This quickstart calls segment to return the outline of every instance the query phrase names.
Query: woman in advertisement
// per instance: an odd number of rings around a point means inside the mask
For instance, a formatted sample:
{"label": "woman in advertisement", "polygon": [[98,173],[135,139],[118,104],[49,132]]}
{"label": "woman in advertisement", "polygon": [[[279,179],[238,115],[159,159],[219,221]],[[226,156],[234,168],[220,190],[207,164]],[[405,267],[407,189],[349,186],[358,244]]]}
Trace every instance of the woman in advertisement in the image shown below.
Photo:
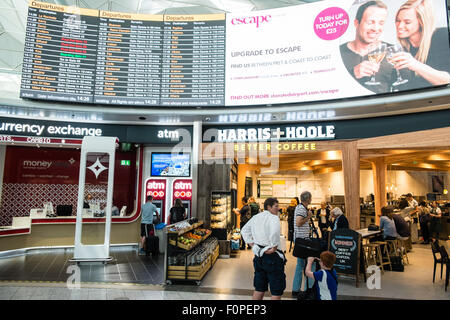
{"label": "woman in advertisement", "polygon": [[403,48],[403,52],[396,53],[391,60],[397,70],[404,69],[409,69],[411,73],[409,88],[415,88],[426,87],[432,85],[442,85],[450,83],[450,65],[447,60],[450,54],[448,38],[449,34],[447,28],[435,28],[434,15],[432,5],[428,0],[409,0],[400,7],[397,13],[395,22],[397,35],[399,41]]}

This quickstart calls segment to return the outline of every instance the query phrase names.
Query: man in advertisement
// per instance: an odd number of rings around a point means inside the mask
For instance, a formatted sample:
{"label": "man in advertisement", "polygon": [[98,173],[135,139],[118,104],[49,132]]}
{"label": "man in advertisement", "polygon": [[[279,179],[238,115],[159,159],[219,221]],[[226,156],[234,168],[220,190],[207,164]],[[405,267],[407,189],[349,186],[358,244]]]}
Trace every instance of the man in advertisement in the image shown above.
{"label": "man in advertisement", "polygon": [[[356,32],[354,40],[341,45],[340,50],[342,59],[349,73],[362,85],[368,89],[376,93],[382,93],[389,92],[391,83],[393,83],[393,76],[394,68],[383,58],[381,61],[369,60],[368,54],[373,51],[373,46],[383,43],[379,40],[383,32],[388,13],[387,6],[381,1],[370,1],[365,3],[358,8],[354,21]],[[376,85],[367,84],[371,77],[376,77]]]}

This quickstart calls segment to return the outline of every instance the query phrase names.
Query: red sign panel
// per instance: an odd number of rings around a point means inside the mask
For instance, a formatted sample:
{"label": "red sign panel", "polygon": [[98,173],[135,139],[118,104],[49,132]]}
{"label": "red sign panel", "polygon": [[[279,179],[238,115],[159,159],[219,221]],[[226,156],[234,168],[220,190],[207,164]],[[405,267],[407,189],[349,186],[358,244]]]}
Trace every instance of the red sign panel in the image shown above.
{"label": "red sign panel", "polygon": [[179,198],[182,200],[191,200],[192,196],[192,180],[190,179],[178,179],[173,181],[173,200]]}
{"label": "red sign panel", "polygon": [[145,191],[146,196],[152,195],[154,200],[164,200],[166,196],[166,180],[160,179],[148,179],[146,182],[146,193]]}

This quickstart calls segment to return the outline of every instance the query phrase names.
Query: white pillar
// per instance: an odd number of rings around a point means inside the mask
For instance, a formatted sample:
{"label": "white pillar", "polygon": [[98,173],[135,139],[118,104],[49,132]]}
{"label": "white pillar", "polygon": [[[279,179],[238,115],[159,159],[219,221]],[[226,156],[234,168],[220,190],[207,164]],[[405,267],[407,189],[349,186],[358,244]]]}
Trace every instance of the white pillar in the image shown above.
{"label": "white pillar", "polygon": [[201,151],[202,135],[202,121],[195,121],[193,124],[192,150],[192,201],[191,216],[197,217],[197,213],[198,181],[198,167],[202,158],[201,155],[202,149]]}

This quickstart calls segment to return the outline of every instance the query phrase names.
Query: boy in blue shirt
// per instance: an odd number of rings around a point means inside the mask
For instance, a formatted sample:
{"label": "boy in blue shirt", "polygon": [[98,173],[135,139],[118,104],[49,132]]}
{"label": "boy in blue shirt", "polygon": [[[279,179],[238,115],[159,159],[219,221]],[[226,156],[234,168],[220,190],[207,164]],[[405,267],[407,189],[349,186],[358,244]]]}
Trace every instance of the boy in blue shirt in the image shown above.
{"label": "boy in blue shirt", "polygon": [[311,270],[312,265],[315,259],[318,259],[313,257],[309,257],[307,261],[306,271],[305,272],[306,276],[315,280],[316,294],[316,298],[319,300],[337,300],[337,276],[336,271],[332,269],[335,262],[336,258],[335,254],[329,251],[325,251],[320,254],[319,264],[321,268],[319,271],[313,272]]}

